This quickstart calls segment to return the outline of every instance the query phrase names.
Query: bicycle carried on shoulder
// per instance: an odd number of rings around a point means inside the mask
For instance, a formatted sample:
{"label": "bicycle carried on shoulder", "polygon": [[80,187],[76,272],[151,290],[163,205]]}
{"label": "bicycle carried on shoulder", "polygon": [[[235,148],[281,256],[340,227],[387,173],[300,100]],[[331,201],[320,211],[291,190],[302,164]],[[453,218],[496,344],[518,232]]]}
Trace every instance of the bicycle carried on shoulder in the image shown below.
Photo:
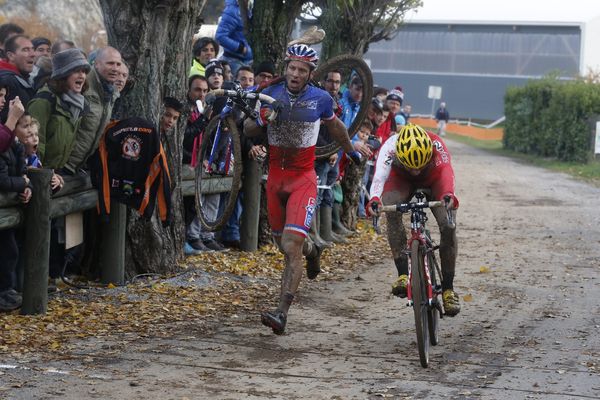
{"label": "bicycle carried on shoulder", "polygon": [[[264,103],[272,104],[276,103],[275,99],[262,93],[244,92],[239,86],[232,90],[219,89],[209,92],[206,103],[214,103],[218,97],[226,97],[226,103],[219,115],[212,118],[203,133],[201,140],[201,146],[197,156],[195,170],[195,193],[197,217],[204,228],[210,231],[217,231],[225,225],[234,209],[240,187],[243,166],[240,134],[235,115],[239,112],[254,119],[258,118],[258,112],[250,105],[248,101],[259,100]],[[220,213],[213,209],[209,201],[205,201],[206,195],[216,194],[229,193],[225,198],[225,203],[220,205]],[[276,120],[278,109],[274,106],[274,111],[269,117],[270,121]]]}
{"label": "bicycle carried on shoulder", "polygon": [[[195,184],[197,216],[203,228],[210,231],[218,231],[224,227],[234,209],[240,187],[243,166],[241,152],[240,132],[236,124],[236,113],[241,112],[245,117],[258,118],[258,111],[250,105],[251,101],[258,100],[262,103],[275,104],[275,99],[259,92],[245,92],[237,85],[234,90],[219,89],[211,91],[207,96],[207,102],[218,97],[227,97],[227,102],[221,113],[211,119],[203,134],[195,168]],[[355,76],[359,77],[363,85],[363,97],[360,102],[359,111],[348,131],[350,136],[357,131],[368,110],[372,95],[373,81],[370,69],[362,58],[354,55],[339,55],[325,62],[316,69],[311,83],[316,85],[326,77],[328,72],[335,71],[341,72],[345,83],[349,83]],[[327,158],[338,151],[340,147],[335,141],[327,145],[316,147],[315,154],[317,159]],[[219,207],[219,212],[215,211],[210,201],[203,201],[203,194],[230,193]],[[271,82],[270,85],[279,83],[286,78],[281,77]],[[277,117],[277,111],[268,118],[272,121]]]}
{"label": "bicycle carried on shoulder", "polygon": [[[420,362],[423,368],[429,365],[429,344],[436,346],[439,342],[439,320],[444,314],[442,304],[439,297],[442,293],[442,285],[443,277],[440,265],[434,251],[439,250],[439,245],[435,244],[426,225],[428,218],[426,208],[444,207],[450,200],[448,196],[444,201],[426,201],[425,190],[419,189],[414,194],[415,201],[379,207],[379,211],[407,213],[411,213],[411,235],[404,251],[407,255],[409,268],[407,291],[408,306],[413,306]],[[448,210],[448,224],[454,225],[454,219],[452,213]]]}

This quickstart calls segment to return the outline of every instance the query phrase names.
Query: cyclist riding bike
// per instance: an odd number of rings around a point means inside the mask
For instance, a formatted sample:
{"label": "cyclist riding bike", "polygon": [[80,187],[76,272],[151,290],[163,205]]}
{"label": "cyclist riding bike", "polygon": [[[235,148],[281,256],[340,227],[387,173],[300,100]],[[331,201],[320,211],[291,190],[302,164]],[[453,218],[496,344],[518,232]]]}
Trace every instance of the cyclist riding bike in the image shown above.
{"label": "cyclist riding bike", "polygon": [[[455,221],[455,216],[459,203],[455,195],[455,178],[450,155],[445,144],[437,135],[425,131],[422,127],[409,123],[403,127],[399,133],[392,136],[384,143],[380,151],[371,188],[371,197],[366,210],[371,215],[376,215],[378,206],[382,203],[387,204],[405,203],[410,200],[415,189],[420,188],[430,188],[432,200],[443,200],[447,195],[450,199],[445,208],[431,208],[439,227],[441,236],[439,249],[443,279],[442,286],[445,315],[454,316],[460,312],[459,296],[454,292],[453,284],[457,251],[456,227],[448,225],[448,215],[447,210],[451,212]],[[408,257],[404,251],[407,241],[406,232],[403,225],[401,212],[386,213],[388,224],[388,240],[391,248],[399,278],[392,284],[392,294],[406,298],[408,278]]]}
{"label": "cyclist riding bike", "polygon": [[317,180],[314,167],[316,143],[321,119],[328,129],[332,138],[337,141],[353,160],[358,162],[360,158],[353,148],[344,125],[334,114],[334,101],[327,92],[308,84],[318,62],[318,56],[315,50],[304,44],[295,44],[287,47],[285,77],[282,82],[267,87],[262,93],[277,99],[278,116],[276,121],[269,121],[273,106],[263,105],[256,120],[247,119],[243,125],[247,136],[256,136],[266,132],[269,146],[269,173],[267,183],[267,201],[269,222],[280,251],[285,255],[285,268],[283,272],[279,305],[275,311],[261,313],[262,323],[271,328],[275,334],[283,334],[287,320],[287,315],[303,274],[302,255],[306,256],[307,277],[314,280],[320,271],[320,261],[321,249],[307,238],[316,205],[317,191]]}

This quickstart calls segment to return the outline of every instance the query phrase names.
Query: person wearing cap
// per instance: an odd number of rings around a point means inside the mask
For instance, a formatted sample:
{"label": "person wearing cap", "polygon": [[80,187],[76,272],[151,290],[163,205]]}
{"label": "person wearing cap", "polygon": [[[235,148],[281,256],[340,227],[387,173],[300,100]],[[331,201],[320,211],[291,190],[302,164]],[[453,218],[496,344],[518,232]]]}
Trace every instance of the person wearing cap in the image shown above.
{"label": "person wearing cap", "polygon": [[84,114],[90,107],[84,97],[83,93],[87,88],[86,78],[91,68],[84,55],[79,49],[69,49],[62,52],[55,54],[52,60],[53,67],[50,79],[28,104],[27,112],[40,123],[39,132],[38,156],[45,168],[60,169],[66,164],[75,143],[76,133]]}
{"label": "person wearing cap", "polygon": [[85,114],[77,131],[77,139],[68,161],[64,167],[67,174],[74,174],[86,168],[86,161],[98,148],[100,139],[111,118],[114,105],[120,95],[114,84],[119,78],[123,62],[119,51],[112,47],[105,47],[98,50],[95,62],[86,79],[89,89],[85,93],[85,97],[89,104],[90,110]]}
{"label": "person wearing cap", "polygon": [[[36,91],[43,86],[39,81],[43,81],[44,84],[51,75],[51,56],[50,51],[51,43],[49,39],[42,37],[37,37],[31,40],[33,47],[35,56],[33,69],[29,76],[29,83],[33,86]],[[41,58],[43,60],[38,63]]]}
{"label": "person wearing cap", "polygon": [[237,74],[237,70],[242,66],[252,64],[253,58],[252,49],[244,34],[244,24],[241,18],[240,10],[238,0],[225,0],[225,7],[218,25],[215,37],[219,44],[223,47],[224,51],[221,58],[228,61],[234,76]]}
{"label": "person wearing cap", "polygon": [[40,57],[44,56],[48,57],[52,54],[50,53],[51,45],[50,40],[44,37],[37,37],[33,39],[32,38],[32,42],[35,55],[35,61],[37,61]]}
{"label": "person wearing cap", "polygon": [[193,44],[193,58],[192,65],[189,72],[188,77],[195,75],[205,76],[205,67],[211,60],[215,58],[219,52],[219,44],[213,39],[209,37],[201,37]]}

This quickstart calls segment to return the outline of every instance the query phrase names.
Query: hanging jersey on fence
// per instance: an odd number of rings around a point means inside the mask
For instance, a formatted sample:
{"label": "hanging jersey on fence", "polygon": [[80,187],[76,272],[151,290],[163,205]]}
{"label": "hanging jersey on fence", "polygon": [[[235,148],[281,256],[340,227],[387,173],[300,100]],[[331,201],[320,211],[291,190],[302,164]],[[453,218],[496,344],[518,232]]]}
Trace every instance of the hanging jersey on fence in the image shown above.
{"label": "hanging jersey on fence", "polygon": [[152,123],[142,118],[134,117],[112,123],[108,125],[100,142],[99,148],[92,163],[92,180],[99,193],[98,208],[101,215],[110,214],[110,205],[111,199],[137,209],[140,215],[150,219],[157,203],[160,217],[163,222],[169,222],[171,218],[171,208],[170,177],[164,151],[160,139],[160,134]]}

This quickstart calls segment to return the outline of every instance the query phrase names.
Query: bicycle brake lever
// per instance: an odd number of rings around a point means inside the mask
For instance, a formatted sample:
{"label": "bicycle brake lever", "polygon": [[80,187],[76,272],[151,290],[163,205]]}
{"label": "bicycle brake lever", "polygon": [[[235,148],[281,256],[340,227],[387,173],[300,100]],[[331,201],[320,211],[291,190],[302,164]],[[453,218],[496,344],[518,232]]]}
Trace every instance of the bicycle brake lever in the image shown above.
{"label": "bicycle brake lever", "polygon": [[452,229],[454,229],[456,225],[452,214],[452,210],[448,209],[447,207],[449,204],[451,200],[451,196],[447,195],[445,197],[444,195],[444,200],[446,208],[447,216],[447,225]]}

